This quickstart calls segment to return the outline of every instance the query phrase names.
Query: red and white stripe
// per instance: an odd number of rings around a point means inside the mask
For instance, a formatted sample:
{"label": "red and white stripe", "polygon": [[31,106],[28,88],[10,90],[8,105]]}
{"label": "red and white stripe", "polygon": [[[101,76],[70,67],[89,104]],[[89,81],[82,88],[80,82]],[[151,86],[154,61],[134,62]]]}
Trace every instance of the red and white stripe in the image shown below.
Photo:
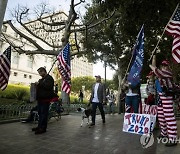
{"label": "red and white stripe", "polygon": [[58,63],[58,68],[63,80],[61,89],[63,90],[61,91],[64,91],[69,94],[71,89],[70,80],[71,82],[71,71],[70,67],[66,64],[63,56],[58,56],[58,60],[59,64]]}
{"label": "red and white stripe", "polygon": [[67,44],[64,48],[59,54],[57,58],[58,62],[58,69],[61,75],[63,83],[62,81],[62,83],[61,90],[69,94],[71,90],[71,72],[70,61],[68,65],[68,62],[70,60],[70,56],[69,43],[67,43]]}
{"label": "red and white stripe", "polygon": [[161,70],[155,67],[151,66],[151,68],[155,74],[160,80],[160,83],[162,87],[165,86],[169,88],[173,88],[172,77],[172,75],[173,77],[172,72],[168,71],[163,69]]}
{"label": "red and white stripe", "polygon": [[165,32],[172,36],[174,40],[173,39],[172,52],[172,56],[174,60],[176,63],[180,63],[180,8],[179,3],[178,5],[173,16],[169,22],[168,23],[165,29]]}
{"label": "red and white stripe", "polygon": [[172,54],[173,58],[176,63],[180,63],[180,36],[175,36],[177,37],[174,37],[172,49]]}
{"label": "red and white stripe", "polygon": [[10,76],[11,62],[11,46],[10,46],[3,52],[4,53],[0,55],[0,88],[1,90],[5,90],[8,84],[9,76]]}
{"label": "red and white stripe", "polygon": [[168,33],[170,35],[175,35],[173,36],[178,35],[180,35],[180,22],[178,21],[170,20],[170,21],[167,26],[166,29],[166,33]]}
{"label": "red and white stripe", "polygon": [[162,106],[158,106],[158,120],[160,125],[161,131],[161,135],[166,136],[168,136],[169,139],[172,140],[177,138],[177,125],[176,120],[174,115],[173,106],[173,97],[171,96],[166,97],[161,94],[160,93],[160,98],[162,102]]}

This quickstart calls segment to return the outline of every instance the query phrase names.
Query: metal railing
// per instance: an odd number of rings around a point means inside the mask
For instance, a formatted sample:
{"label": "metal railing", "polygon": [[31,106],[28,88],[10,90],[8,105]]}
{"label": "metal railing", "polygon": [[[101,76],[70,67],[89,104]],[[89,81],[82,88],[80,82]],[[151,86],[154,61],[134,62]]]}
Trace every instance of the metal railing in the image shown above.
{"label": "metal railing", "polygon": [[1,105],[0,108],[0,121],[5,120],[11,119],[15,119],[19,118],[24,117],[27,115],[27,111],[30,111],[33,106],[29,105]]}
{"label": "metal railing", "polygon": [[[0,122],[9,120],[14,120],[14,119],[18,120],[22,118],[26,118],[29,114],[30,110],[36,105],[32,104],[28,104],[26,105],[0,105]],[[77,108],[81,107],[85,108],[88,106],[85,104],[73,104],[67,105],[69,104],[63,104],[64,111],[63,111],[61,115],[65,115],[73,113],[76,113],[77,109]],[[107,105],[105,108],[105,113],[109,113],[109,108]],[[117,107],[115,107],[115,112],[117,112]],[[99,110],[97,110],[97,114],[99,114]]]}

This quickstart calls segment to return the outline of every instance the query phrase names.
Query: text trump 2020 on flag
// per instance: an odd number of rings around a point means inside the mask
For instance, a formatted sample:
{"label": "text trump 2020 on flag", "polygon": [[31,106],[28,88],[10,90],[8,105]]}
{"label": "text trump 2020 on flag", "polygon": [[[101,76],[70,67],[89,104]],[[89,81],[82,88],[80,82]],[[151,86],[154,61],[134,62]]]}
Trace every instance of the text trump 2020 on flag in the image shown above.
{"label": "text trump 2020 on flag", "polygon": [[140,74],[142,69],[144,57],[144,26],[142,26],[137,38],[137,41],[134,48],[133,55],[133,60],[134,60],[128,76],[127,79],[129,83],[130,81],[131,85],[131,86],[135,87],[136,85],[140,83]]}

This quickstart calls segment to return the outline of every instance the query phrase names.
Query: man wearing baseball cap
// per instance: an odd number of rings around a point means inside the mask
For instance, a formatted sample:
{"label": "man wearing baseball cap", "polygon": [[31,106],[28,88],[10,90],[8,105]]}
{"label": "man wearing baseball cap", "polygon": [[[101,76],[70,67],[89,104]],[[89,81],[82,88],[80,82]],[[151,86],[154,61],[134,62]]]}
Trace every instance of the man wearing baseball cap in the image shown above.
{"label": "man wearing baseball cap", "polygon": [[105,114],[103,109],[103,105],[105,102],[106,97],[105,88],[104,84],[101,83],[101,77],[102,76],[98,75],[94,77],[96,77],[96,83],[92,86],[92,90],[91,94],[90,101],[92,104],[92,123],[89,125],[91,126],[95,125],[96,110],[97,108],[98,107],[100,111],[102,119],[102,122],[105,123]]}
{"label": "man wearing baseball cap", "polygon": [[174,115],[173,106],[173,91],[172,93],[173,87],[173,76],[171,71],[170,70],[169,65],[169,61],[165,60],[162,61],[161,65],[161,69],[156,68],[155,63],[156,59],[154,55],[153,58],[152,65],[149,65],[150,67],[158,78],[160,83],[161,88],[158,92],[161,101],[160,102],[158,105],[158,119],[160,126],[161,130],[161,134],[159,137],[163,138],[168,136],[169,142],[164,145],[168,146],[172,146],[177,145],[176,138],[177,140],[177,125],[176,120]]}

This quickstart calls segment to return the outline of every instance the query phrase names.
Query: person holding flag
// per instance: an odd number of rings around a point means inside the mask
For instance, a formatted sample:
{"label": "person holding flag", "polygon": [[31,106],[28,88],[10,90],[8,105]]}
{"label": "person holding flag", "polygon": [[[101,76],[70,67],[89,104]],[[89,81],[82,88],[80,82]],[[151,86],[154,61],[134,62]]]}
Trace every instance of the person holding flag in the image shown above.
{"label": "person holding flag", "polygon": [[153,56],[152,63],[152,65],[149,65],[149,66],[158,78],[160,84],[161,90],[158,91],[158,95],[160,96],[160,102],[158,105],[158,120],[160,125],[161,131],[160,138],[168,137],[169,141],[169,142],[164,145],[168,146],[172,146],[177,145],[176,138],[177,140],[177,125],[176,120],[174,115],[173,102],[173,90],[174,86],[173,81],[173,75],[169,67],[169,61],[165,60],[162,61],[160,69],[158,69],[155,65],[156,58],[157,57]]}
{"label": "person holding flag", "polygon": [[32,131],[35,131],[35,134],[41,134],[46,132],[48,120],[48,115],[49,107],[50,103],[55,96],[54,91],[54,80],[52,76],[48,74],[45,68],[43,67],[39,67],[37,71],[42,78],[37,82],[35,83],[37,91],[36,93],[36,97],[38,105],[38,116],[39,114],[38,126],[34,128],[32,128]]}
{"label": "person holding flag", "polygon": [[127,77],[127,79],[126,83],[123,83],[123,89],[126,90],[126,96],[125,100],[126,108],[126,112],[132,112],[132,108],[134,113],[138,113],[139,109],[139,102],[141,101],[140,98],[140,74],[142,69],[144,57],[144,26],[142,26],[137,38],[137,40],[134,48],[132,57],[131,59],[133,60],[133,64]]}
{"label": "person holding flag", "polygon": [[168,146],[172,146],[177,145],[177,140],[176,142],[177,136],[177,125],[173,109],[173,97],[174,93],[173,92],[175,88],[174,86],[175,86],[173,82],[173,75],[169,67],[170,62],[166,60],[162,61],[160,69],[156,67],[156,59],[155,55],[158,45],[162,39],[162,37],[164,33],[165,32],[173,37],[172,54],[173,59],[175,63],[180,63],[180,8],[179,3],[174,11],[174,12],[166,26],[153,51],[149,60],[149,63],[152,59],[152,65],[149,65],[149,66],[158,78],[156,83],[158,83],[158,88],[157,93],[158,91],[158,96],[160,96],[158,107],[158,118],[161,130],[161,133],[159,137],[163,138],[168,136],[169,142],[164,145]]}

